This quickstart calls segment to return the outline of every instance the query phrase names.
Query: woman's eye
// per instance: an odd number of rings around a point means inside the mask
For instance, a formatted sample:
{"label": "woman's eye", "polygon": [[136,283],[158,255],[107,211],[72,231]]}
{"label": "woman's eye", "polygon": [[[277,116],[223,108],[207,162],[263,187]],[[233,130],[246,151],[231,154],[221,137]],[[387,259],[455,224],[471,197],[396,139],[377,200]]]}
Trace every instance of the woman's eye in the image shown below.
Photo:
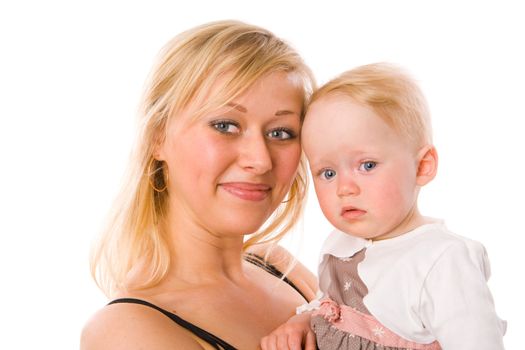
{"label": "woman's eye", "polygon": [[327,180],[331,180],[336,174],[335,170],[331,169],[325,169],[321,171],[320,175],[323,179]]}
{"label": "woman's eye", "polygon": [[216,121],[211,123],[211,127],[212,126],[218,131],[222,133],[228,134],[235,133],[239,132],[239,128],[237,124],[235,122],[229,121]]}
{"label": "woman's eye", "polygon": [[359,170],[366,171],[370,171],[376,167],[377,163],[372,161],[369,161],[361,163]]}
{"label": "woman's eye", "polygon": [[295,138],[295,134],[292,130],[285,128],[277,128],[279,129],[274,129],[267,133],[267,136],[272,139],[285,140],[293,138]]}

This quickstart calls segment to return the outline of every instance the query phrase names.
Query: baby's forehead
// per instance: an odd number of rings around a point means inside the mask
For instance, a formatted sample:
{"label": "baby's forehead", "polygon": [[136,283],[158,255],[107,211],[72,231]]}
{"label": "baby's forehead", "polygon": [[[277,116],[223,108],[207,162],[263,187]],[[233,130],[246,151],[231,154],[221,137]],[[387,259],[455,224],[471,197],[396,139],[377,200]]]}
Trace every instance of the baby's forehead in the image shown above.
{"label": "baby's forehead", "polygon": [[314,110],[318,108],[322,108],[328,106],[326,105],[331,105],[335,104],[352,102],[353,103],[360,103],[360,102],[348,95],[341,92],[333,92],[317,97],[315,100],[311,101],[307,109],[307,112],[313,109]]}
{"label": "baby's forehead", "polygon": [[386,122],[383,119],[373,108],[350,97],[340,94],[334,94],[321,97],[310,104],[306,112],[304,122],[306,131],[312,126],[322,125],[327,128],[329,127],[338,128],[343,125],[351,126],[354,122],[368,119],[373,120],[382,124]]}
{"label": "baby's forehead", "polygon": [[307,124],[303,131],[301,139],[302,145],[305,152],[310,161],[315,160],[320,161],[323,159],[339,158],[341,156],[350,159],[366,157],[385,157],[392,153],[410,155],[417,153],[418,148],[414,146],[411,142],[387,126],[383,125],[376,127],[372,124],[362,124],[354,127],[354,125],[341,123],[327,123],[317,122],[312,120],[311,124]]}
{"label": "baby's forehead", "polygon": [[[332,93],[322,96],[310,103],[306,112],[303,127],[303,135],[307,136],[315,133],[322,135],[319,129],[328,130],[336,129],[342,138],[347,130],[350,135],[350,129],[353,129],[354,123],[361,124],[361,121],[366,120],[373,121],[368,124],[363,124],[363,127],[359,129],[359,133],[367,133],[372,130],[381,129],[384,133],[392,134],[406,142],[410,142],[413,147],[420,148],[426,143],[432,142],[425,137],[424,126],[416,122],[408,120],[402,113],[385,110],[370,105],[357,99],[342,93]],[[330,140],[336,142],[338,140]]]}
{"label": "baby's forehead", "polygon": [[356,114],[372,116],[378,116],[374,108],[350,96],[340,93],[332,93],[318,98],[314,101],[310,103],[306,111],[305,118],[305,122],[309,119],[322,120],[333,117],[335,115],[348,114]]}

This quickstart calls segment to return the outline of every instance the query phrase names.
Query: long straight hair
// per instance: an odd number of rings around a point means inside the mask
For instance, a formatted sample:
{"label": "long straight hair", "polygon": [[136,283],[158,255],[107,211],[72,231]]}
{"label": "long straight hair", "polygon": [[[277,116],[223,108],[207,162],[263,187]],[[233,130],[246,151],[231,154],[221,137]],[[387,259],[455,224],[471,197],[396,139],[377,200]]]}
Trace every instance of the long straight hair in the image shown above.
{"label": "long straight hair", "polygon": [[[166,132],[166,126],[192,101],[204,101],[194,117],[225,105],[252,85],[256,80],[269,73],[283,71],[297,76],[304,93],[302,119],[307,102],[315,86],[313,75],[296,51],[288,44],[263,28],[236,21],[220,21],[202,25],[182,33],[171,40],[161,51],[147,82],[139,114],[138,134],[125,181],[100,238],[92,250],[91,263],[92,274],[100,288],[110,297],[116,292],[128,289],[139,289],[154,286],[166,276],[170,262],[167,233],[163,224],[167,211],[168,191],[156,192],[151,185],[163,187],[166,170],[152,157],[156,143]],[[277,241],[291,229],[301,214],[307,189],[305,159],[302,155],[297,173],[288,193],[281,204],[262,228],[245,240],[244,249],[263,241]],[[146,278],[131,287],[126,284],[130,274],[139,265],[146,273]],[[225,81],[213,96],[203,97],[216,81]]]}

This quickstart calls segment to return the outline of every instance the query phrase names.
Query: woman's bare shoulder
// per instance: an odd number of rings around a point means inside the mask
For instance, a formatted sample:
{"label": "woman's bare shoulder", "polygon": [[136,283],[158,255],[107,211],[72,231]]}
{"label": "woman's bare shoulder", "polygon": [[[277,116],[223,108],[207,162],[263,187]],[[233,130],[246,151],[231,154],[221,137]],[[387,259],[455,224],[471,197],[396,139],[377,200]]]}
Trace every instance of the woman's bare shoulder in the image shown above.
{"label": "woman's bare shoulder", "polygon": [[294,267],[287,273],[286,277],[294,283],[301,291],[309,301],[314,299],[318,289],[318,281],[316,276],[298,260],[286,249],[280,245],[263,244],[255,245],[247,249],[247,252],[255,254],[261,257],[266,257],[268,252],[267,261],[281,271],[284,272],[288,271],[290,264]]}
{"label": "woman's bare shoulder", "polygon": [[173,348],[182,348],[192,350],[202,350],[203,348],[191,337],[189,333],[161,313],[151,308],[136,304],[121,303],[106,306],[93,315],[83,328],[80,343],[80,350],[125,350],[151,349],[150,350]]}

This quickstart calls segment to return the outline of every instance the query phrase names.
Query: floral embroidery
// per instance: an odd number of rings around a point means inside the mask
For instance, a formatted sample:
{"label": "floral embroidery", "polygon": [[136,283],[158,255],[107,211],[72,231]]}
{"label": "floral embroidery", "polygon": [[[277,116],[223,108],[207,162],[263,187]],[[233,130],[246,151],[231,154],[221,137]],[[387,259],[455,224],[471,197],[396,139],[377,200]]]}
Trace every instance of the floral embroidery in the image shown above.
{"label": "floral embroidery", "polygon": [[321,301],[321,309],[323,312],[323,318],[329,322],[335,322],[339,320],[340,318],[340,308],[338,304],[332,300],[328,299],[329,300],[325,300]]}
{"label": "floral embroidery", "polygon": [[346,283],[345,281],[344,287],[344,291],[348,291],[351,287],[351,282],[347,281]]}
{"label": "floral embroidery", "polygon": [[377,327],[373,329],[373,331],[374,335],[380,337],[384,336],[385,331],[384,330],[382,327]]}

